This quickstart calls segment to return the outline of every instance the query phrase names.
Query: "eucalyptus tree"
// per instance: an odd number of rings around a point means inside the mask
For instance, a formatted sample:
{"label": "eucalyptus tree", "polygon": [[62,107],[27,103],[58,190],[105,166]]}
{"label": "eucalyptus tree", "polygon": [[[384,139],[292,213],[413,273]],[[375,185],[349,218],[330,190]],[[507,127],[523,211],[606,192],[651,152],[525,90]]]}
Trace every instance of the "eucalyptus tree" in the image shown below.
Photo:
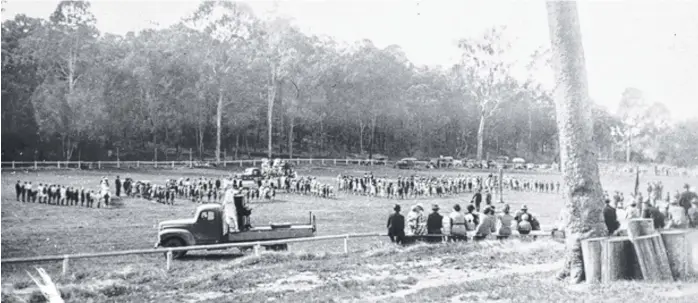
{"label": "eucalyptus tree", "polygon": [[70,159],[81,141],[96,134],[99,125],[96,121],[100,120],[103,113],[101,103],[96,100],[97,95],[90,83],[93,79],[88,74],[93,71],[94,61],[99,50],[97,45],[99,33],[96,28],[96,19],[90,11],[90,2],[80,1],[61,1],[51,15],[48,24],[39,31],[22,40],[22,51],[28,59],[37,62],[44,81],[34,92],[32,98],[40,131],[47,136],[59,135],[62,146],[63,158]]}

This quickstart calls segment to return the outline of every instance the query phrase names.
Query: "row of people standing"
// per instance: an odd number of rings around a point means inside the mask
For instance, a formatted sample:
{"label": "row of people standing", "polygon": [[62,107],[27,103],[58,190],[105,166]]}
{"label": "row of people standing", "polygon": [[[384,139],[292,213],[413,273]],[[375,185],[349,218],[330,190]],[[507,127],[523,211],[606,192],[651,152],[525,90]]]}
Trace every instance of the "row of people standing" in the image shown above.
{"label": "row of people standing", "polygon": [[86,189],[83,187],[79,188],[75,187],[55,184],[49,184],[39,183],[35,189],[31,181],[22,183],[19,179],[15,185],[17,201],[26,202],[65,206],[75,206],[94,207],[96,202],[97,208],[101,207],[102,200],[108,207],[110,199],[109,195],[98,191]]}
{"label": "row of people standing", "polygon": [[471,193],[478,190],[487,189],[493,189],[496,182],[496,177],[490,176],[486,178],[478,176],[469,176],[461,175],[454,177],[447,177],[443,176],[439,177],[411,176],[406,177],[398,176],[397,180],[392,180],[385,177],[376,177],[372,174],[365,173],[363,177],[343,175],[337,176],[337,187],[339,191],[352,194],[393,199],[400,199],[424,197],[440,197],[456,195],[466,193]]}

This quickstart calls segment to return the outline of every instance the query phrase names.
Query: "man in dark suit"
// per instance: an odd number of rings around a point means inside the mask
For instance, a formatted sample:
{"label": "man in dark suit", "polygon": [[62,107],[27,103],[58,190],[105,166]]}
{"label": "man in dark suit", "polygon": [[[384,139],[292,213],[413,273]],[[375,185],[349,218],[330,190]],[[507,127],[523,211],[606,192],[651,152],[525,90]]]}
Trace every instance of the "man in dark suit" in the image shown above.
{"label": "man in dark suit", "polygon": [[660,229],[664,227],[665,223],[665,215],[655,207],[651,205],[650,200],[644,201],[642,214],[642,218],[647,219],[652,219],[654,224],[655,229]]}
{"label": "man in dark suit", "polygon": [[604,219],[608,230],[609,235],[613,235],[615,232],[620,226],[619,221],[618,223],[616,209],[610,205],[611,200],[607,198],[605,201],[605,206],[603,212]]}
{"label": "man in dark suit", "polygon": [[474,194],[472,198],[471,203],[474,203],[476,210],[477,211],[479,212],[480,211],[480,207],[482,200],[482,196],[481,191],[479,188],[475,194]]}
{"label": "man in dark suit", "polygon": [[[427,221],[427,235],[438,235],[442,234],[443,222],[443,217],[439,213],[439,206],[435,204],[432,207],[433,212],[428,216]],[[442,239],[438,237],[428,237],[427,242],[437,243],[442,241]]]}
{"label": "man in dark suit", "polygon": [[119,176],[117,176],[115,181],[115,185],[116,189],[115,188],[116,194],[117,198],[118,197],[120,196],[122,183]]}
{"label": "man in dark suit", "polygon": [[404,230],[404,217],[400,213],[401,209],[400,205],[395,204],[394,209],[394,213],[389,216],[387,223],[388,235],[392,243],[403,244],[405,235]]}
{"label": "man in dark suit", "polygon": [[684,208],[687,212],[691,207],[691,202],[694,198],[698,198],[698,194],[694,192],[690,191],[690,187],[688,183],[684,185],[685,191],[680,194],[678,198],[678,202],[680,206]]}
{"label": "man in dark suit", "polygon": [[20,181],[18,180],[15,186],[16,194],[16,200],[19,201],[20,201],[20,197],[22,193],[22,185]]}

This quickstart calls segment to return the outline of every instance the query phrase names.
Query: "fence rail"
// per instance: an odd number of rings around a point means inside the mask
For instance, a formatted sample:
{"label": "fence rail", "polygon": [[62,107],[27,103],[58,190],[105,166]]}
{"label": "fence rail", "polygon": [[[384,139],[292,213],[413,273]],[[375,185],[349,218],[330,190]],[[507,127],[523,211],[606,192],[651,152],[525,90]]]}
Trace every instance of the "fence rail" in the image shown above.
{"label": "fence rail", "polygon": [[[199,167],[213,164],[219,167],[249,167],[261,165],[262,160],[226,160],[218,162],[214,161],[192,161],[186,160],[184,161],[5,161],[1,162],[2,169],[51,169],[72,168],[91,169],[114,168],[129,168],[152,167],[156,168]],[[297,165],[304,164],[329,165],[357,165],[361,164],[368,165],[394,165],[395,161],[370,160],[354,159],[317,159],[310,158],[306,159],[285,159],[283,160]],[[427,161],[424,161],[418,165],[426,165]]]}
{"label": "fence rail", "polygon": [[[247,242],[205,245],[199,245],[179,247],[116,251],[108,252],[85,253],[43,256],[20,258],[4,258],[0,260],[0,264],[15,264],[41,262],[63,261],[62,268],[62,275],[67,275],[69,267],[69,260],[74,259],[83,259],[132,255],[166,254],[166,268],[168,271],[171,269],[174,252],[186,251],[217,250],[233,248],[254,248],[254,252],[255,256],[260,256],[260,247],[273,245],[320,241],[344,239],[344,253],[349,254],[349,239],[356,238],[379,237],[388,237],[386,233],[356,233],[351,234],[321,236],[278,240]],[[534,237],[543,236],[551,236],[553,233],[546,231],[533,231],[528,236]],[[447,235],[425,235],[428,237],[439,237],[443,238]],[[475,235],[473,232],[468,232],[468,239]],[[515,232],[512,237],[520,236]]]}

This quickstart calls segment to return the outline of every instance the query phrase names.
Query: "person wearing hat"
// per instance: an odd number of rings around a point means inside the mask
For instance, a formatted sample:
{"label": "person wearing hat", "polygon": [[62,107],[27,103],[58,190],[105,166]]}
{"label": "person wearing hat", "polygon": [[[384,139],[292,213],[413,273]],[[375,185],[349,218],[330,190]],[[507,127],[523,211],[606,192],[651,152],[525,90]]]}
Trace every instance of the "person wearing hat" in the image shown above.
{"label": "person wearing hat", "polygon": [[450,236],[451,240],[455,242],[460,241],[467,241],[467,234],[466,221],[465,217],[461,212],[461,208],[459,204],[453,206],[453,211],[449,214],[448,219],[450,232]]}
{"label": "person wearing hat", "polygon": [[482,200],[482,196],[481,191],[482,190],[478,189],[471,199],[471,204],[472,202],[475,206],[475,208],[478,212],[480,211],[480,207]]}
{"label": "person wearing hat", "polygon": [[[439,213],[439,206],[435,204],[432,207],[432,213],[428,215],[427,222],[427,231],[428,235],[441,235],[443,227],[443,217]],[[434,236],[427,239],[428,242],[437,243],[442,241],[442,238]]]}
{"label": "person wearing hat", "polygon": [[612,235],[619,229],[620,225],[617,218],[617,212],[615,208],[610,205],[611,200],[607,197],[605,200],[605,206],[603,210],[603,214],[605,223],[607,227],[608,233],[610,235]]}
{"label": "person wearing hat", "polygon": [[685,191],[681,193],[680,194],[678,198],[678,204],[686,210],[686,213],[691,207],[691,201],[694,199],[698,199],[698,194],[690,190],[690,185],[685,183],[684,187]]}
{"label": "person wearing hat", "polygon": [[400,213],[401,209],[400,205],[396,204],[393,209],[395,211],[389,217],[387,223],[388,235],[392,243],[402,244],[404,243],[405,231],[404,233],[405,223],[405,219]]}
{"label": "person wearing hat", "polygon": [[687,216],[691,227],[694,228],[698,228],[698,198],[694,198],[691,202],[692,206],[688,211],[688,215]]}
{"label": "person wearing hat", "polygon": [[497,226],[498,224],[497,233],[497,239],[501,240],[502,239],[508,238],[511,234],[514,217],[510,213],[510,206],[507,204],[505,204],[502,214],[497,217]]}
{"label": "person wearing hat", "polygon": [[637,203],[635,200],[632,200],[629,208],[627,208],[625,218],[627,220],[639,218],[641,217],[641,213]]}
{"label": "person wearing hat", "polygon": [[537,219],[533,215],[528,212],[528,208],[527,205],[522,205],[521,209],[514,217],[517,222],[517,225],[521,223],[523,221],[527,221],[531,226],[531,230],[540,230],[540,225]]}
{"label": "person wearing hat", "polygon": [[427,234],[426,225],[426,218],[423,213],[424,208],[421,204],[417,204],[412,207],[411,211],[408,215],[407,220],[409,229],[411,234],[419,236]]}
{"label": "person wearing hat", "polygon": [[642,218],[647,219],[652,219],[654,224],[655,229],[660,229],[664,228],[665,224],[665,220],[666,218],[664,214],[658,209],[652,205],[649,200],[643,201],[642,214]]}
{"label": "person wearing hat", "polygon": [[494,216],[494,212],[491,207],[486,207],[483,212],[481,217],[480,224],[477,226],[475,236],[472,238],[477,241],[483,240],[489,235],[496,232],[496,222]]}
{"label": "person wearing hat", "polygon": [[667,217],[666,228],[676,228],[683,229],[689,227],[689,218],[686,209],[679,205],[679,201],[675,200],[670,203],[667,209]]}

